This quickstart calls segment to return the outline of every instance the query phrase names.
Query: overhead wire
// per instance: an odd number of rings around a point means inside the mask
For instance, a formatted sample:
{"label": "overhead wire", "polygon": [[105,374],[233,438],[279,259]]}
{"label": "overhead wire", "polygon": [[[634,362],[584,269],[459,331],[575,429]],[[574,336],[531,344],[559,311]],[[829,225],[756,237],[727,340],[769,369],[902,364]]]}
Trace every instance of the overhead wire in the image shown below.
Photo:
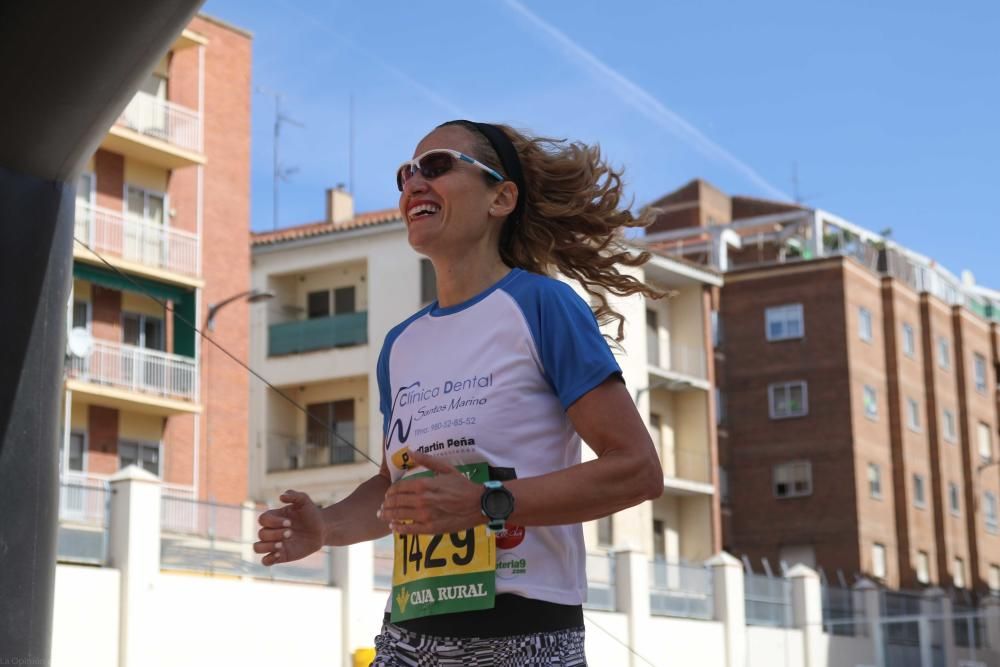
{"label": "overhead wire", "polygon": [[[339,434],[327,423],[310,413],[307,409],[286,393],[277,387],[223,346],[178,312],[166,301],[156,297],[130,276],[121,270],[82,240],[74,236],[74,241],[84,247],[106,266],[131,284],[138,292],[151,299],[183,323],[188,326],[200,336],[257,379],[316,423],[373,464],[377,466],[381,465]],[[585,613],[584,617],[586,621],[606,634],[612,639],[624,647],[651,667],[657,667],[657,665],[635,650],[632,646],[618,638],[610,631],[594,620],[590,615]]]}

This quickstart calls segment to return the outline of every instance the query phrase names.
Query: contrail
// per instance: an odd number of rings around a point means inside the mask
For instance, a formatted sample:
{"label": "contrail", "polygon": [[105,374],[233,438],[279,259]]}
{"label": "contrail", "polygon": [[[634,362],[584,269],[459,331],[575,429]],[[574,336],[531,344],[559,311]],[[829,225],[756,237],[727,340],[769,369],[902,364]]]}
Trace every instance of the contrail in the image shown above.
{"label": "contrail", "polygon": [[313,15],[300,9],[289,2],[281,1],[282,5],[298,14],[318,28],[332,35],[354,50],[368,58],[401,80],[420,91],[425,97],[450,113],[454,118],[464,118],[469,115],[459,107],[407,74],[380,58],[372,52],[364,48],[347,36],[335,30],[328,25],[322,22]]}
{"label": "contrail", "polygon": [[560,47],[567,56],[590,71],[594,76],[616,91],[622,100],[665,129],[691,145],[705,155],[715,160],[729,165],[771,196],[786,200],[793,199],[771,184],[755,170],[706,136],[689,122],[659,101],[647,91],[606,64],[554,26],[545,21],[526,7],[518,0],[504,0],[508,6]]}

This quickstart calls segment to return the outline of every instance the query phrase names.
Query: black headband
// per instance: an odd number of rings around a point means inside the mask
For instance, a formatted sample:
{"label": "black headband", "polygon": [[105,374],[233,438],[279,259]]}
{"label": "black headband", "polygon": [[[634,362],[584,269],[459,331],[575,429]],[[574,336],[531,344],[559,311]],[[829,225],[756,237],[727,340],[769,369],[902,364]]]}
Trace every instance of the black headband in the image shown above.
{"label": "black headband", "polygon": [[505,132],[500,128],[492,124],[467,121],[453,121],[453,122],[474,127],[477,131],[487,139],[499,158],[503,170],[509,179],[517,186],[518,192],[516,206],[508,218],[513,221],[517,221],[521,213],[526,192],[521,162],[514,144]]}

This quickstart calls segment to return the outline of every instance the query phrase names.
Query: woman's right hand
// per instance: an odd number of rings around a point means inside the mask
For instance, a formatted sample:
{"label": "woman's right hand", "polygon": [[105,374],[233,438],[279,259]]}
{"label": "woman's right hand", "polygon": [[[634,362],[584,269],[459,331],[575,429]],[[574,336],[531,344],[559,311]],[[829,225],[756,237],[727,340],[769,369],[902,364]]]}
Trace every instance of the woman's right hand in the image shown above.
{"label": "woman's right hand", "polygon": [[254,543],[253,548],[256,553],[266,554],[262,560],[262,564],[267,566],[299,560],[319,550],[324,545],[324,524],[320,509],[306,493],[290,490],[282,494],[278,499],[289,504],[279,508],[266,511],[259,516],[258,521],[262,527],[258,534],[260,541]]}

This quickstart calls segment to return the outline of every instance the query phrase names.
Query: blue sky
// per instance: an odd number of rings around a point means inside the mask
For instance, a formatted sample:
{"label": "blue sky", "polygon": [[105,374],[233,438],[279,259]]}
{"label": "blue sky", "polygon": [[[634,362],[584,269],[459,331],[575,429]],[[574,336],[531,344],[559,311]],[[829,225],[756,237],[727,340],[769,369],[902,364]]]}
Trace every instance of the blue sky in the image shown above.
{"label": "blue sky", "polygon": [[[396,205],[393,171],[424,134],[440,122],[456,117],[507,122],[539,133],[599,143],[612,162],[625,168],[628,187],[637,204],[646,203],[695,177],[705,178],[731,194],[792,198],[794,170],[803,201],[876,231],[891,227],[895,240],[934,258],[955,273],[969,268],[979,283],[1000,289],[1000,209],[994,204],[1000,173],[1000,3],[977,0],[962,3],[842,0],[837,2],[599,2],[588,0],[523,0],[391,2],[321,2],[309,0],[208,0],[203,10],[254,33],[254,85],[283,92],[283,111],[306,127],[283,126],[281,145],[282,165],[298,169],[280,188],[280,226],[322,219],[324,188],[348,181],[348,107],[353,94],[356,132],[353,188],[358,212]],[[255,93],[253,110],[252,223],[254,230],[271,229],[274,97]]]}

